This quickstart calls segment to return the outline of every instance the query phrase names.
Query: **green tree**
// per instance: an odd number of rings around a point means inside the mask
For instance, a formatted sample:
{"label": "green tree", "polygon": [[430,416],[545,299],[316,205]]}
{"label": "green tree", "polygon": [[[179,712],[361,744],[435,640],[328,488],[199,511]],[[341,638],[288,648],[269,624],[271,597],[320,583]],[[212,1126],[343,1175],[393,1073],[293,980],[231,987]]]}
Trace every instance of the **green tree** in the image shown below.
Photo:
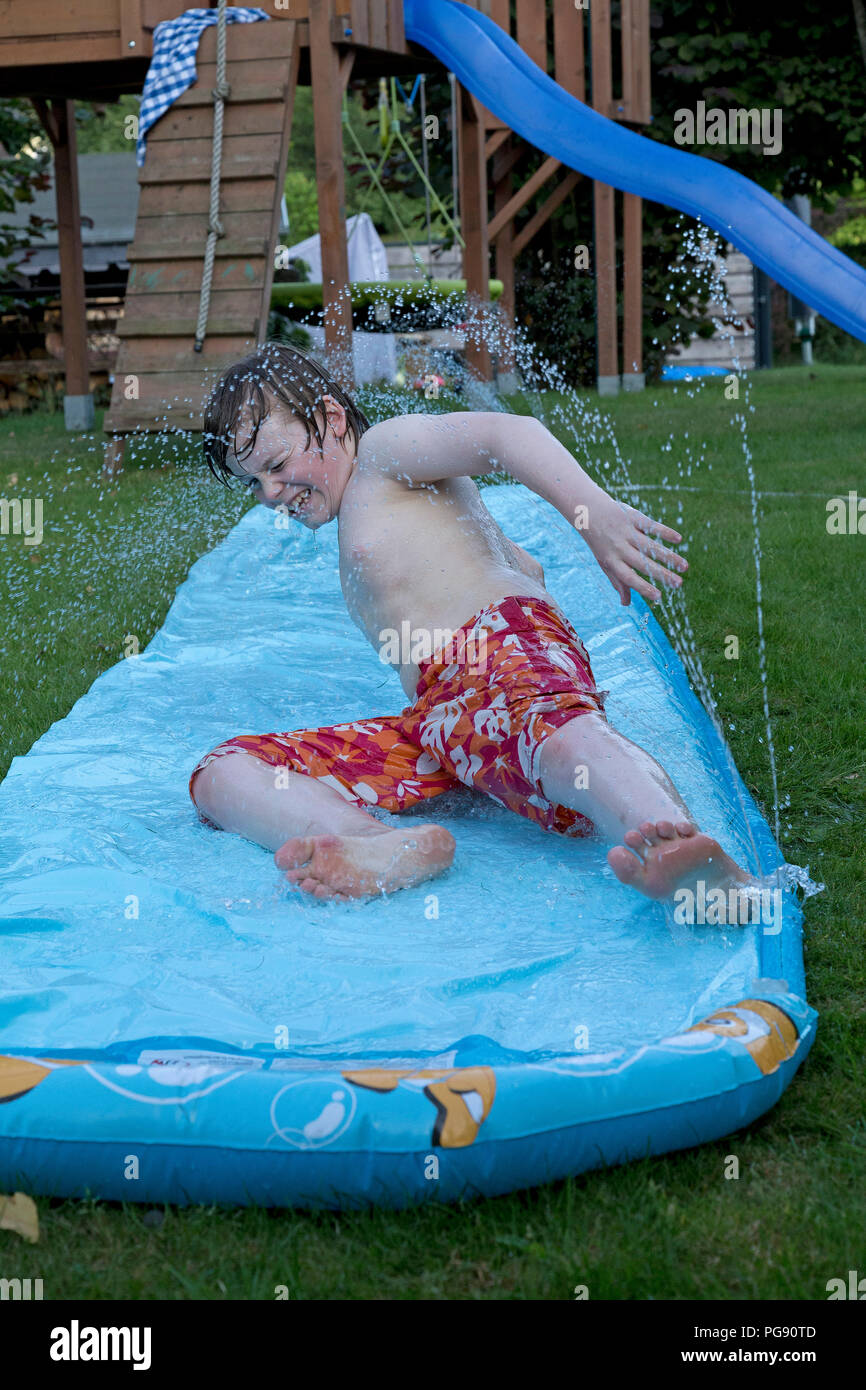
{"label": "green tree", "polygon": [[301,168],[295,168],[290,166],[285,177],[285,194],[289,220],[289,232],[282,240],[288,245],[299,242],[316,233],[319,226],[316,179]]}
{"label": "green tree", "polygon": [[111,103],[76,102],[76,131],[79,154],[112,153],[127,153],[134,156],[136,146],[136,136],[130,132],[137,128],[128,118],[138,116],[141,101],[137,95],[127,94]]}
{"label": "green tree", "polygon": [[694,110],[699,99],[709,106],[779,109],[782,113],[782,148],[778,156],[765,156],[758,147],[700,145],[694,152],[727,163],[765,187],[785,197],[802,191],[825,205],[834,195],[850,193],[855,179],[863,176],[866,141],[866,87],[852,0],[799,0],[791,6],[772,0],[705,0],[697,7],[692,0],[652,0],[651,54],[654,121],[647,134],[672,145],[675,113],[681,109]]}
{"label": "green tree", "polygon": [[[50,147],[32,105],[24,99],[0,99],[0,265],[20,259],[20,254],[39,241],[43,233],[55,225],[53,221],[31,213],[25,227],[13,226],[7,218],[20,205],[34,202],[34,193],[49,188]],[[18,306],[18,298],[12,288],[0,294],[0,310],[9,311]]]}

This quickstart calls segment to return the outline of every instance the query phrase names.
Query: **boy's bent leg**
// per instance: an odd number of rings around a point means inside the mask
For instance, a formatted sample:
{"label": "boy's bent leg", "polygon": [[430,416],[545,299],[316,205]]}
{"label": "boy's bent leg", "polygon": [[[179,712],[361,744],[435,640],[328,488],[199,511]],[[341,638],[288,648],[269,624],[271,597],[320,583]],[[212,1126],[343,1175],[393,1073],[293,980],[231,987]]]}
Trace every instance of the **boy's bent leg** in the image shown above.
{"label": "boy's bent leg", "polygon": [[304,773],[282,769],[278,785],[273,766],[248,753],[234,750],[212,761],[196,774],[193,786],[193,801],[207,819],[224,831],[237,834],[272,851],[278,850],[292,837],[326,833],[360,835],[376,833],[387,827],[341,795],[333,788]]}
{"label": "boy's bent leg", "polygon": [[191,794],[199,810],[218,827],[276,851],[275,861],[295,885],[318,898],[360,897],[410,886],[442,873],[453,862],[454,838],[441,826],[415,822],[409,831],[393,829],[379,821],[311,774],[280,768],[278,781],[273,765],[242,750],[232,750],[214,758],[194,774]]}
{"label": "boy's bent leg", "polygon": [[570,720],[545,739],[540,754],[540,785],[547,800],[580,812],[592,821],[605,841],[616,843],[607,859],[617,878],[654,899],[670,897],[680,886],[694,886],[700,879],[708,887],[744,886],[755,881],[723,851],[715,840],[697,830],[686,804],[662,767],[648,753],[614,729],[603,715],[587,712]]}

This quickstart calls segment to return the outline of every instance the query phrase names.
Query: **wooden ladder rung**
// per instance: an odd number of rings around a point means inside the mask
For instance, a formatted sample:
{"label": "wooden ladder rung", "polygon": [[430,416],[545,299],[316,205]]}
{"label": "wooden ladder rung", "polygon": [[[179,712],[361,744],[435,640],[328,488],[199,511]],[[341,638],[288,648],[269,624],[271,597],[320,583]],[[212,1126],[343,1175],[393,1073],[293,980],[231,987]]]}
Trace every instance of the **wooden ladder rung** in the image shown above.
{"label": "wooden ladder rung", "polygon": [[[128,248],[127,257],[130,262],[147,262],[204,259],[206,233],[204,230],[198,239],[189,238],[182,242],[172,241],[150,244],[133,244]],[[227,257],[261,256],[268,254],[268,240],[263,237],[248,236],[218,238],[216,245],[216,258]]]}
{"label": "wooden ladder rung", "polygon": [[[173,321],[165,318],[136,318],[132,324],[122,320],[116,327],[116,335],[121,338],[158,337],[195,337],[196,319],[191,317]],[[234,337],[258,339],[259,319],[244,317],[209,318],[207,328],[208,336]]]}
{"label": "wooden ladder rung", "polygon": [[[198,52],[198,81],[174,103],[150,137],[147,161],[139,174],[140,194],[135,235],[127,253],[131,265],[124,313],[115,330],[120,341],[111,403],[103,428],[119,434],[177,428],[201,430],[204,399],[220,373],[250,352],[266,331],[283,184],[299,59],[297,21],[238,27],[229,34],[228,78],[231,88],[223,134],[220,205],[226,235],[216,240],[216,263],[202,353],[193,352],[206,246],[213,145],[213,88],[215,81],[216,39],[212,28],[204,33]],[[121,466],[116,446],[109,463],[112,474]],[[134,400],[125,399],[128,383],[135,383]]]}
{"label": "wooden ladder rung", "polygon": [[[286,83],[263,83],[258,85],[248,84],[239,84],[231,87],[231,93],[228,104],[247,104],[286,100],[287,92]],[[213,107],[212,88],[199,82],[184,93],[172,103],[172,109],[176,107]]]}
{"label": "wooden ladder rung", "polygon": [[[185,184],[193,182],[210,183],[211,176],[210,160],[193,163],[174,162],[144,166],[139,175],[139,185],[165,184],[170,183]],[[271,157],[255,154],[247,158],[224,160],[221,171],[221,182],[260,178],[277,179],[277,161]]]}

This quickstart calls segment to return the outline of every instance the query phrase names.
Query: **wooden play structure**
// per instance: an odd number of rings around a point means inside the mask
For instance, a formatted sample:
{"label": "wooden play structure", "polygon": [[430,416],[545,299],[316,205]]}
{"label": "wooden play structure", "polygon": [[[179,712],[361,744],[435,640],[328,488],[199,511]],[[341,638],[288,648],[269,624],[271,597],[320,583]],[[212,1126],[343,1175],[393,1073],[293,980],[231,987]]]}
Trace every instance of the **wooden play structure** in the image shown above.
{"label": "wooden play structure", "polygon": [[[148,133],[147,158],[140,172],[140,200],[112,399],[105,421],[110,469],[119,466],[126,433],[200,426],[202,397],[213,374],[266,336],[279,214],[297,83],[312,84],[326,344],[338,372],[350,379],[352,325],[345,224],[342,97],[349,79],[442,71],[433,56],[405,41],[402,0],[290,0],[268,6],[268,22],[229,25],[226,30],[227,84],[219,191],[219,219],[206,335],[198,353],[194,344],[209,218],[217,52],[217,27],[206,29],[199,44],[197,81]],[[31,97],[54,147],[68,425],[87,427],[89,393],[73,102],[77,99],[108,100],[143,88],[156,25],[181,13],[181,0],[43,0],[33,6],[0,2],[0,78],[4,94]],[[581,177],[549,157],[528,177],[521,177],[519,164],[530,148],[465,90],[458,90],[460,218],[468,294],[483,307],[492,271],[504,286],[499,312],[513,318],[515,261]],[[622,0],[618,50],[614,49],[610,0],[475,0],[474,5],[512,34],[524,51],[563,87],[610,118],[638,125],[650,120],[649,63],[649,0]],[[641,199],[595,183],[593,268],[597,287],[598,386],[603,393],[642,386]],[[622,196],[623,293],[622,364],[618,334],[616,205]],[[495,375],[489,348],[467,341],[467,363],[484,379]],[[513,367],[504,349],[495,368],[506,381]],[[521,215],[548,184],[549,194],[529,217]],[[614,70],[622,90],[614,96]]]}
{"label": "wooden play structure", "polygon": [[[614,96],[614,59],[610,0],[546,0],[467,0],[472,7],[483,11],[515,38],[524,52],[565,90],[609,118],[638,125],[650,122],[649,0],[622,0],[619,61],[621,94]],[[470,294],[484,298],[490,246],[494,248],[496,277],[503,281],[502,312],[514,319],[514,261],[573,189],[581,175],[549,157],[515,189],[519,162],[528,147],[466,92],[462,94],[461,159],[461,225],[466,244],[464,271]],[[616,195],[613,187],[594,182],[594,256],[599,390],[605,394],[642,387],[642,199],[622,194],[623,260],[623,334],[621,375],[619,361],[616,256]],[[515,218],[543,187],[553,181],[554,186],[541,206],[518,230]],[[487,379],[492,375],[488,352],[482,346],[473,352],[475,369]],[[488,189],[492,190],[492,210],[488,206]],[[502,362],[499,370],[506,372],[510,364]]]}

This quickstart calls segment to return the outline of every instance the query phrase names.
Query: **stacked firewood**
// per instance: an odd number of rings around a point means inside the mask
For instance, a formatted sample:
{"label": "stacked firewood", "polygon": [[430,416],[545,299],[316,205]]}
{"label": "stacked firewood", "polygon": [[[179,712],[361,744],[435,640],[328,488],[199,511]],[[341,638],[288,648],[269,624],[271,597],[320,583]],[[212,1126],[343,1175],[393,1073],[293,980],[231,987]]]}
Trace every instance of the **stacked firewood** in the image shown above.
{"label": "stacked firewood", "polygon": [[[64,364],[51,358],[18,361],[0,361],[0,417],[25,413],[39,409],[62,409],[64,389]],[[94,394],[97,405],[107,405],[110,393],[110,377],[107,364],[101,364],[98,368],[94,362],[90,375],[90,390]]]}
{"label": "stacked firewood", "polygon": [[[59,311],[51,306],[22,314],[8,313],[0,315],[0,417],[42,409],[61,409],[65,387],[62,329]],[[90,369],[90,390],[94,395],[98,406],[107,405],[110,398],[110,384],[119,341],[115,332],[118,314],[118,305],[88,305],[88,350]]]}

